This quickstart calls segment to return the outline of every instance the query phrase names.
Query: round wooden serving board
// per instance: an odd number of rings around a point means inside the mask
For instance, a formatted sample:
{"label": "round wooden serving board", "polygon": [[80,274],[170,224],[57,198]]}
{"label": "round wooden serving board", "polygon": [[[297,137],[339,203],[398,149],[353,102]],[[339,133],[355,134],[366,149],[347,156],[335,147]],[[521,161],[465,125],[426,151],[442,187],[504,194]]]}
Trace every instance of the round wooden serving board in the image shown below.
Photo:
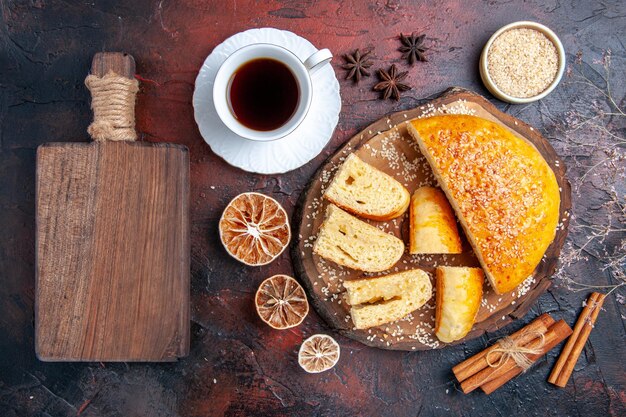
{"label": "round wooden serving board", "polygon": [[[434,295],[426,305],[399,321],[366,330],[355,330],[349,315],[349,308],[344,299],[343,281],[368,276],[378,276],[414,268],[425,269],[432,277],[436,265],[478,266],[478,263],[464,235],[464,252],[460,255],[411,255],[406,253],[392,269],[384,273],[369,274],[339,266],[312,253],[312,248],[328,203],[322,197],[336,170],[350,153],[356,153],[360,158],[394,177],[412,193],[419,187],[425,185],[436,185],[431,169],[407,131],[405,123],[412,119],[440,114],[470,114],[494,121],[534,144],[554,171],[561,190],[560,222],[554,240],[533,275],[513,291],[503,295],[495,294],[487,281],[484,286],[483,300],[474,328],[466,337],[457,343],[475,338],[486,332],[496,330],[525,314],[534,302],[550,285],[549,277],[555,272],[559,254],[565,240],[571,209],[571,188],[565,176],[565,166],[546,139],[535,129],[517,119],[498,110],[482,96],[461,88],[451,88],[436,99],[414,109],[395,113],[373,123],[346,143],[318,171],[301,196],[294,220],[295,240],[291,250],[295,271],[307,290],[312,304],[330,326],[346,336],[370,346],[398,350],[424,350],[446,347],[434,336]],[[408,210],[405,215],[388,222],[368,222],[408,242]]]}

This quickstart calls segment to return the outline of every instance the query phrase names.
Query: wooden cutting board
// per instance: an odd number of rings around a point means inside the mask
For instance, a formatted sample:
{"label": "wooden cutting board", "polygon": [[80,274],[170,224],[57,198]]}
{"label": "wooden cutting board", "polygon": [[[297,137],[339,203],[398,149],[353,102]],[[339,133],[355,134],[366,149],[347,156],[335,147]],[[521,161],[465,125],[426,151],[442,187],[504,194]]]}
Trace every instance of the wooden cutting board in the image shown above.
{"label": "wooden cutting board", "polygon": [[[187,147],[173,144],[154,144],[129,140],[115,141],[106,140],[80,143],[51,143],[40,146],[37,153],[36,226],[36,260],[35,339],[37,356],[43,361],[171,361],[188,354],[190,334],[189,285],[190,268],[188,203],[189,197],[189,160]],[[135,64],[132,56],[120,53],[99,53],[94,58],[91,73],[101,77],[110,71],[134,80]]]}
{"label": "wooden cutting board", "polygon": [[[561,190],[560,222],[555,239],[532,276],[513,291],[502,295],[495,294],[489,284],[485,282],[483,301],[473,330],[457,344],[502,327],[525,314],[534,302],[550,285],[549,277],[555,271],[559,254],[565,240],[571,207],[571,188],[565,176],[565,166],[549,143],[537,130],[517,119],[498,110],[484,98],[472,92],[459,88],[451,88],[436,99],[416,108],[386,116],[375,122],[353,137],[326,162],[315,175],[301,196],[294,219],[296,241],[292,247],[292,258],[296,272],[308,292],[311,303],[330,326],[346,336],[375,347],[399,350],[421,350],[444,348],[446,344],[439,342],[434,334],[435,297],[403,320],[366,330],[354,329],[344,297],[343,281],[368,275],[327,261],[312,253],[313,244],[323,219],[327,203],[322,197],[336,170],[350,153],[355,153],[362,159],[389,174],[405,185],[411,194],[419,187],[425,185],[436,185],[436,181],[426,160],[407,131],[406,124],[411,119],[439,114],[470,114],[492,120],[531,142],[543,156],[554,171]],[[406,253],[390,272],[419,268],[426,270],[432,276],[437,265],[465,266],[480,266],[466,238],[462,235],[464,251],[462,255],[410,255]],[[367,221],[408,242],[408,212],[403,216],[388,222]],[[385,274],[368,274],[375,277]]]}

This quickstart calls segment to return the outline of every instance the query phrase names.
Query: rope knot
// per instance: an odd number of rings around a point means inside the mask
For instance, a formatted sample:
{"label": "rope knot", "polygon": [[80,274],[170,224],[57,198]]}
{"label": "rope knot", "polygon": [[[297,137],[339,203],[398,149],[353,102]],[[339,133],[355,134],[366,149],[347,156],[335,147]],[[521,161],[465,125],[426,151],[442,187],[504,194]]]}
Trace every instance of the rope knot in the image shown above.
{"label": "rope knot", "polygon": [[[545,335],[539,332],[536,332],[537,337],[541,339],[539,345],[535,348],[528,348],[518,345],[517,341],[510,337],[506,336],[498,341],[499,346],[489,352],[485,358],[489,367],[494,368],[500,367],[510,359],[512,359],[516,364],[524,372],[534,363],[529,359],[527,355],[532,354],[537,354],[541,353],[541,349],[545,343]],[[497,362],[493,363],[489,356],[497,352],[502,354]]]}
{"label": "rope knot", "polygon": [[111,140],[116,141],[134,141],[137,137],[135,129],[135,100],[138,89],[138,81],[121,76],[110,70],[105,76],[101,77],[91,74],[85,80],[85,84],[90,91],[92,96],[91,107],[95,118],[88,128],[88,132],[95,141]]}

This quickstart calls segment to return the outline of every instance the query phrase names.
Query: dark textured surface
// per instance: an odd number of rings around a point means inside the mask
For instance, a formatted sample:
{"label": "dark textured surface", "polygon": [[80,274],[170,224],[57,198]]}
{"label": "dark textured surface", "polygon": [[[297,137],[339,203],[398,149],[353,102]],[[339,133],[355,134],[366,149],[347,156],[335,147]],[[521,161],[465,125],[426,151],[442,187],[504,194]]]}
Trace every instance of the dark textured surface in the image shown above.
{"label": "dark textured surface", "polygon": [[[66,2],[0,1],[0,205],[0,416],[196,416],[219,415],[456,415],[566,415],[626,415],[625,339],[623,287],[610,296],[567,388],[558,390],[545,382],[557,352],[553,350],[531,370],[488,397],[480,393],[460,394],[452,381],[451,366],[483,348],[493,338],[517,328],[543,311],[572,324],[588,291],[574,292],[571,280],[594,285],[616,284],[625,271],[625,117],[614,106],[626,107],[624,76],[626,65],[626,7],[623,1],[432,2],[355,2],[271,1],[258,3],[203,1]],[[385,113],[408,108],[450,86],[459,85],[489,96],[480,82],[476,66],[482,45],[499,26],[519,19],[537,20],[550,26],[563,40],[571,71],[554,93],[539,103],[514,107],[493,101],[499,107],[543,131],[566,162],[574,191],[574,217],[555,283],[520,322],[466,344],[439,351],[408,353],[374,350],[337,335],[343,354],[336,368],[322,375],[305,375],[296,364],[297,349],[305,336],[329,330],[313,311],[300,327],[280,332],[268,328],[256,316],[251,304],[256,286],[271,273],[293,273],[287,251],[270,266],[252,269],[230,260],[221,247],[216,232],[218,218],[227,202],[239,192],[254,190],[275,196],[291,214],[301,191],[318,166],[349,137]],[[138,128],[142,140],[180,143],[189,146],[191,159],[192,284],[192,342],[190,356],[172,364],[117,364],[43,363],[35,360],[33,339],[34,237],[34,166],[36,146],[44,142],[88,139],[85,131],[90,119],[88,94],[83,81],[94,53],[105,49],[127,51],[136,57],[138,75],[144,79],[137,106]],[[324,152],[303,168],[281,176],[250,175],[228,166],[201,140],[193,120],[191,100],[195,76],[206,55],[227,36],[248,28],[265,26],[292,30],[338,55],[359,47],[374,47],[375,68],[395,62],[405,68],[397,48],[399,32],[426,31],[429,62],[410,67],[408,81],[414,87],[398,102],[381,102],[371,88],[376,79],[368,77],[357,86],[341,81],[343,106],[337,131]],[[610,94],[614,104],[601,93],[606,92],[603,51],[612,49]],[[345,75],[337,58],[333,64],[341,79]]]}

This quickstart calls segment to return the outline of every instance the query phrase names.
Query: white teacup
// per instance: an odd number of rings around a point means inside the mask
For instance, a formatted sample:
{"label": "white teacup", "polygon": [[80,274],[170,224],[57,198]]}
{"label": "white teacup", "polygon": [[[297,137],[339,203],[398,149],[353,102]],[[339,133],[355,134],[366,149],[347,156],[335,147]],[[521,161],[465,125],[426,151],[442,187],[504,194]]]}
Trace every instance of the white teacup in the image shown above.
{"label": "white teacup", "polygon": [[[303,63],[295,54],[280,46],[263,43],[258,43],[243,47],[233,53],[226,59],[217,72],[213,87],[213,100],[217,113],[224,124],[233,132],[241,137],[255,141],[272,141],[283,137],[291,133],[299,126],[306,116],[311,104],[313,94],[311,76],[332,59],[332,53],[327,49],[322,49],[309,56]],[[268,58],[276,60],[287,66],[295,77],[299,90],[299,99],[296,109],[288,121],[278,128],[273,130],[265,131],[254,130],[242,124],[234,115],[230,105],[229,92],[230,84],[234,74],[241,66],[248,62],[260,58]]]}

